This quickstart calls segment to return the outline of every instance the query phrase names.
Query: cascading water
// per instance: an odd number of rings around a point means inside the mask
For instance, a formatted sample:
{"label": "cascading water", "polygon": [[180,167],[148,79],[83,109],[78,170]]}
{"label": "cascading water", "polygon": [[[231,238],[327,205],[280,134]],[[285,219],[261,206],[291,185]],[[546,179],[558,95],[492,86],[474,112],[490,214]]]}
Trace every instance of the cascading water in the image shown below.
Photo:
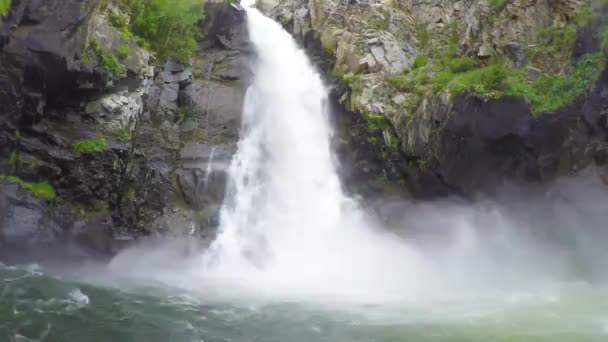
{"label": "cascading water", "polygon": [[[423,271],[416,255],[404,245],[386,234],[370,231],[371,221],[357,209],[357,204],[343,193],[334,164],[330,146],[331,130],[328,117],[326,88],[304,52],[279,24],[264,16],[257,9],[247,8],[250,39],[257,51],[257,60],[254,67],[254,80],[246,95],[243,117],[243,128],[238,150],[230,169],[230,181],[225,205],[222,212],[220,235],[206,255],[208,276],[231,284],[277,292],[285,291],[306,293],[315,292],[321,295],[353,295],[364,297],[372,293],[404,294],[408,276]],[[391,262],[396,259],[401,261],[401,272],[393,272]]]}
{"label": "cascading water", "polygon": [[[443,202],[408,204],[400,229],[425,232],[412,243],[388,233],[343,193],[332,159],[325,87],[304,54],[281,27],[254,9],[248,9],[249,33],[259,55],[254,67],[255,79],[247,94],[240,147],[231,165],[229,189],[221,217],[221,232],[201,261],[200,255],[187,252],[190,240],[146,241],[123,252],[108,265],[79,267],[60,277],[46,275],[36,266],[18,267],[0,265],[0,341],[207,341],[329,342],[462,341],[605,341],[608,334],[608,310],[605,261],[608,236],[605,227],[608,192],[595,179],[559,182],[550,189],[555,195],[535,197],[516,195],[507,205],[492,202],[468,203]],[[210,156],[208,174],[214,172]]]}

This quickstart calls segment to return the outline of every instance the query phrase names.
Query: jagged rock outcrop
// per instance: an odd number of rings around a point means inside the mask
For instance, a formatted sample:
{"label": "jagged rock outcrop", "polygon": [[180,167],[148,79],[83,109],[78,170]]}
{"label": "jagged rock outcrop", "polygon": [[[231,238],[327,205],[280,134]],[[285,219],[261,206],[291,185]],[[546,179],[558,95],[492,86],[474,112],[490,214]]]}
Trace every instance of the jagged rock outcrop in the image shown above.
{"label": "jagged rock outcrop", "polygon": [[[147,124],[160,129],[160,135],[156,138],[144,136],[136,142],[145,150],[159,151],[173,158],[172,167],[166,169],[165,177],[170,180],[176,201],[166,209],[167,213],[155,221],[155,225],[167,229],[179,227],[208,240],[214,236],[227,180],[227,171],[238,141],[243,101],[250,77],[246,63],[251,54],[243,13],[232,7],[226,7],[223,2],[207,2],[206,11],[209,19],[203,24],[202,30],[207,33],[207,38],[202,43],[202,53],[194,59],[192,69],[186,70],[172,64],[167,64],[154,83],[148,102],[151,117]],[[149,133],[155,131],[148,128]]]}
{"label": "jagged rock outcrop", "polygon": [[[368,123],[368,130],[349,129],[357,141],[366,141],[376,146],[363,152],[379,155],[389,182],[406,184],[415,195],[426,197],[457,193],[469,197],[481,192],[490,192],[503,182],[528,182],[549,181],[558,176],[573,174],[586,167],[596,168],[605,177],[603,158],[607,145],[602,140],[605,126],[597,116],[602,117],[604,77],[592,83],[568,104],[544,113],[532,112],[530,103],[522,96],[501,97],[481,89],[480,94],[469,92],[436,91],[433,87],[445,87],[445,79],[428,81],[449,67],[453,56],[469,57],[481,66],[497,63],[513,74],[522,73],[527,81],[536,81],[546,76],[565,75],[579,58],[599,52],[599,34],[606,26],[600,14],[604,10],[600,2],[579,0],[545,1],[512,0],[502,1],[474,0],[449,1],[407,0],[377,1],[292,0],[274,1],[259,0],[257,6],[280,22],[309,49],[322,49],[325,59],[334,62],[325,70],[343,84],[338,95],[340,102]],[[379,123],[384,116],[386,124]],[[309,42],[319,41],[317,46]]]}
{"label": "jagged rock outcrop", "polygon": [[[205,194],[188,197],[185,193],[195,191],[181,181],[187,169],[205,178],[208,168],[219,174],[220,162],[209,168],[199,146],[217,146],[217,160],[224,162],[230,158],[238,137],[240,105],[245,92],[241,82],[247,37],[244,14],[224,2],[210,1],[207,5],[207,20],[201,26],[206,39],[201,43],[200,58],[189,68],[169,62],[158,68],[153,53],[138,46],[132,37],[120,33],[109,21],[109,12],[121,13],[119,9],[98,0],[67,1],[44,0],[31,2],[15,2],[7,15],[0,23],[0,164],[0,211],[0,248],[29,254],[42,245],[78,244],[80,252],[68,253],[76,256],[88,249],[92,255],[112,253],[134,237],[153,234],[198,234],[213,215],[204,218],[199,212],[212,206],[198,204]],[[40,196],[34,187],[42,182],[53,188],[53,196]],[[224,78],[212,79],[206,70],[209,61],[222,69],[214,74]],[[214,182],[214,203],[221,201],[223,182]],[[116,52],[119,47],[128,52],[125,56]]]}

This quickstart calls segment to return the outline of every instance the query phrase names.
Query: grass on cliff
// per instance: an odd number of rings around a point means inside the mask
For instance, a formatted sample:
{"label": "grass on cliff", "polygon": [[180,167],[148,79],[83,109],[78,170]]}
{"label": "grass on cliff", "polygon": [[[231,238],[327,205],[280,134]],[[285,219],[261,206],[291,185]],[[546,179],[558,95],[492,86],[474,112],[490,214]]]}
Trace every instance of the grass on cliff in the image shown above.
{"label": "grass on cliff", "polygon": [[97,138],[80,140],[72,144],[72,148],[76,151],[82,153],[88,154],[89,153],[97,153],[106,151],[109,147],[104,137],[99,137]]}
{"label": "grass on cliff", "polygon": [[[456,21],[448,27],[448,36],[428,43],[428,37],[420,34],[427,32],[422,30],[417,31],[417,37],[428,60],[428,65],[417,60],[411,69],[407,69],[401,74],[387,77],[387,82],[400,92],[407,93],[407,100],[400,105],[410,114],[417,109],[425,96],[448,92],[452,97],[465,91],[492,97],[498,97],[506,95],[523,96],[528,99],[533,114],[555,110],[571,102],[583,94],[597,77],[606,63],[602,53],[588,54],[573,64],[571,60],[578,27],[591,24],[598,20],[605,23],[600,26],[599,36],[602,50],[608,49],[608,24],[601,13],[592,11],[588,5],[580,5],[571,22],[565,25],[554,25],[543,28],[538,34],[535,44],[526,49],[529,64],[541,69],[541,76],[535,80],[528,80],[523,69],[513,68],[506,58],[494,57],[488,60],[458,56],[458,44],[462,34],[462,26]],[[508,2],[504,0],[487,0],[493,13],[504,9]]]}
{"label": "grass on cliff", "polygon": [[115,14],[110,16],[111,23],[127,38],[132,37],[142,45],[146,45],[154,51],[163,59],[172,59],[181,63],[187,63],[198,47],[197,40],[201,35],[199,24],[204,18],[204,0],[116,0],[121,9],[129,14],[131,18],[130,22]]}
{"label": "grass on cliff", "polygon": [[56,196],[56,192],[54,188],[46,181],[38,182],[27,182],[22,180],[18,177],[14,176],[6,176],[0,174],[0,179],[5,179],[13,182],[17,184],[21,187],[31,192],[35,197],[50,200],[54,199]]}
{"label": "grass on cliff", "polygon": [[376,130],[385,129],[389,127],[389,123],[387,119],[384,115],[368,113],[363,113],[363,117],[367,122],[368,129],[372,130]]}
{"label": "grass on cliff", "polygon": [[11,2],[13,0],[0,0],[0,16],[3,16],[7,14],[10,8]]}
{"label": "grass on cliff", "polygon": [[[484,66],[479,62],[475,62],[468,57],[459,58],[454,60],[446,66],[437,67],[433,69],[415,70],[408,75],[393,76],[388,78],[388,82],[395,88],[401,91],[419,95],[418,99],[421,100],[421,96],[437,94],[447,90],[452,97],[466,91],[495,98],[506,95],[525,96],[528,100],[533,114],[555,110],[574,100],[585,92],[592,81],[596,79],[605,60],[598,54],[588,54],[582,58],[575,64],[569,67],[566,73],[557,75],[543,75],[535,81],[527,80],[523,71],[508,69],[500,59],[494,60]],[[417,103],[410,106],[417,107]]]}
{"label": "grass on cliff", "polygon": [[[87,46],[83,54],[82,59],[82,63],[86,65],[90,64],[95,60],[99,60],[101,67],[109,74],[115,77],[119,77],[122,73],[122,67],[118,60],[114,54],[105,50],[100,44],[97,40],[90,38],[87,42]],[[124,51],[120,51],[121,47],[116,49],[116,54],[120,56],[126,52]]]}
{"label": "grass on cliff", "polygon": [[491,11],[497,13],[503,10],[507,6],[508,2],[508,0],[488,0],[488,1],[490,8]]}

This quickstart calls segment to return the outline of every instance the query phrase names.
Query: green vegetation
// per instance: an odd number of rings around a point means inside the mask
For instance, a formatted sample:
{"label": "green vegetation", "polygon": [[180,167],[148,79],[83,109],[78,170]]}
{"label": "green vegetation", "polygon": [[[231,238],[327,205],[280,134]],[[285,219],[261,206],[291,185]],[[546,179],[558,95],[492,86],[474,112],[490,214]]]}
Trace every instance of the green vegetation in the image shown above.
{"label": "green vegetation", "polygon": [[419,56],[415,58],[415,59],[412,66],[412,69],[418,69],[426,66],[428,62],[427,58],[423,56]]}
{"label": "green vegetation", "polygon": [[121,129],[117,129],[113,132],[116,140],[122,142],[127,142],[131,141],[132,135],[132,131],[128,128],[119,128]]}
{"label": "green vegetation", "polygon": [[9,154],[8,163],[9,168],[10,166],[11,172],[14,172],[15,169],[17,164],[17,155],[15,151],[11,151]]}
{"label": "green vegetation", "polygon": [[575,24],[579,26],[585,26],[590,24],[593,18],[593,16],[591,8],[588,4],[580,4],[576,9],[574,20]]}
{"label": "green vegetation", "polygon": [[162,59],[173,59],[182,63],[187,63],[198,47],[196,40],[200,35],[198,24],[204,17],[204,0],[182,0],[178,1],[164,0],[114,0],[119,2],[119,6],[132,17],[128,25],[124,19],[110,17],[112,24],[118,28],[125,38],[136,36],[142,39],[138,44],[143,45],[148,44]]}
{"label": "green vegetation", "polygon": [[118,58],[122,60],[124,60],[130,55],[131,51],[128,45],[126,44],[122,44],[116,48],[115,53]]}
{"label": "green vegetation", "polygon": [[11,0],[0,0],[0,16],[3,16],[7,14],[10,8],[11,2]]}
{"label": "green vegetation", "polygon": [[335,50],[333,47],[329,46],[325,46],[324,48],[323,46],[323,53],[325,58],[330,59],[334,56],[335,52]]}
{"label": "green vegetation", "polygon": [[[602,53],[586,55],[573,65],[569,65],[572,51],[576,38],[577,25],[588,25],[601,16],[591,12],[588,5],[583,5],[578,8],[574,22],[560,27],[553,25],[541,30],[537,38],[537,44],[530,47],[527,52],[531,64],[542,70],[542,74],[537,80],[527,80],[524,70],[512,68],[507,60],[496,56],[489,59],[482,59],[458,56],[458,42],[461,36],[459,22],[450,23],[448,38],[433,40],[425,52],[431,62],[426,65],[421,61],[415,61],[414,66],[398,75],[387,77],[387,82],[398,91],[408,93],[406,100],[399,106],[405,110],[408,117],[418,108],[422,100],[426,96],[447,92],[452,96],[465,92],[469,92],[495,98],[507,95],[524,96],[528,99],[532,113],[551,111],[570,103],[585,92],[592,81],[596,79],[606,61]],[[608,48],[608,25],[600,26],[600,38],[603,50]],[[508,1],[488,0],[493,11],[502,10]],[[418,40],[423,41],[425,31],[420,27],[417,31]]]}
{"label": "green vegetation", "polygon": [[126,18],[116,13],[112,12],[111,14],[110,12],[109,18],[111,25],[115,27],[120,29],[128,26],[128,23]]}
{"label": "green vegetation", "polygon": [[571,102],[581,95],[587,90],[589,83],[597,78],[602,65],[604,61],[599,54],[589,54],[579,60],[575,65],[570,67],[565,75],[543,75],[538,80],[531,82],[527,81],[522,74],[511,75],[507,80],[506,95],[519,95],[526,96],[529,100],[532,112],[537,113],[554,110]]}
{"label": "green vegetation", "polygon": [[430,41],[430,34],[426,27],[426,25],[420,25],[416,27],[416,31],[415,35],[419,45],[419,48],[424,49],[427,47]]}
{"label": "green vegetation", "polygon": [[363,86],[359,75],[351,73],[344,74],[337,72],[331,72],[332,75],[337,78],[338,82],[347,87],[351,89],[352,94],[356,95],[360,95],[363,90]]}
{"label": "green vegetation", "polygon": [[0,179],[5,179],[13,182],[17,184],[24,189],[28,190],[35,196],[39,198],[41,197],[48,200],[51,200],[56,197],[56,192],[54,188],[46,181],[40,182],[28,182],[24,181],[17,177],[13,176],[6,176],[0,174]]}
{"label": "green vegetation", "polygon": [[122,72],[122,68],[116,57],[112,54],[107,52],[101,48],[97,51],[101,60],[101,65],[104,70],[110,74],[116,77],[120,76]]}
{"label": "green vegetation", "polygon": [[528,56],[532,64],[541,68],[542,70],[554,73],[559,73],[565,64],[570,61],[571,55],[576,38],[576,25],[572,24],[563,27],[559,27],[554,25],[541,29],[538,35],[536,44],[527,50]]}
{"label": "green vegetation", "polygon": [[367,122],[367,125],[370,130],[374,130],[385,129],[389,127],[389,125],[388,121],[384,115],[368,113],[363,113],[363,116]]}
{"label": "green vegetation", "polygon": [[80,140],[71,145],[75,151],[83,153],[96,153],[105,151],[109,148],[107,143],[104,137],[98,137],[100,138],[86,139]]}
{"label": "green vegetation", "polygon": [[501,11],[505,8],[508,3],[508,0],[488,0],[488,2],[490,6],[490,10],[493,12],[497,13]]}
{"label": "green vegetation", "polygon": [[412,93],[412,100],[405,104],[408,110],[415,110],[424,95],[432,95],[446,90],[453,96],[466,91],[492,97],[499,97],[505,95],[525,96],[529,99],[532,113],[537,113],[554,110],[572,101],[585,92],[590,82],[596,79],[604,59],[598,54],[588,54],[577,63],[569,68],[565,74],[559,75],[543,75],[538,80],[530,81],[525,78],[523,71],[508,70],[500,59],[494,59],[484,66],[478,61],[474,61],[467,57],[455,59],[448,63],[448,67],[442,66],[435,66],[430,70],[413,70],[411,74],[389,77],[387,82],[400,91]]}
{"label": "green vegetation", "polygon": [[181,125],[186,119],[187,118],[189,113],[188,108],[180,106],[176,114],[176,123]]}
{"label": "green vegetation", "polygon": [[608,49],[608,29],[606,29],[603,33],[602,31],[601,40],[601,50],[605,50]]}
{"label": "green vegetation", "polygon": [[[95,60],[99,60],[103,69],[108,73],[115,77],[119,77],[122,72],[122,67],[114,54],[108,52],[101,46],[97,40],[93,39],[89,39],[87,43],[88,44],[86,48],[82,57],[82,63],[86,65],[91,64]],[[124,48],[120,53],[123,54],[125,53]],[[126,48],[128,49],[128,45]],[[117,53],[118,55],[118,48]]]}
{"label": "green vegetation", "polygon": [[452,59],[454,60],[449,61],[448,66],[449,70],[453,73],[459,73],[469,71],[474,69],[479,68],[480,64],[479,60],[473,57],[461,57],[457,58]]}
{"label": "green vegetation", "polygon": [[369,20],[368,25],[369,27],[377,30],[388,31],[390,27],[390,16],[388,13],[384,13],[382,17],[383,18],[374,17]]}

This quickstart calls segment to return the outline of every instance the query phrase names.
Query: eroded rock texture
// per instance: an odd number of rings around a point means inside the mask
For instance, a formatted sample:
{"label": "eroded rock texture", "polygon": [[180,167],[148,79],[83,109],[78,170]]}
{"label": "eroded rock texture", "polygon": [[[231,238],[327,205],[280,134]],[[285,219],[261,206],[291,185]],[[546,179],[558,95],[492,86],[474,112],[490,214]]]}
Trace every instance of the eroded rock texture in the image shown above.
{"label": "eroded rock texture", "polygon": [[[44,0],[15,2],[0,26],[0,173],[3,179],[0,185],[0,256],[33,253],[50,245],[74,242],[92,255],[110,255],[135,237],[154,234],[184,234],[208,237],[225,184],[224,170],[236,146],[246,79],[244,64],[248,54],[246,25],[243,13],[223,2],[208,1],[206,22],[200,24],[205,36],[191,68],[170,62],[159,64],[153,54],[122,35],[109,22],[109,13],[121,11],[97,0],[67,1]],[[56,197],[44,199],[8,180],[9,175],[27,183],[48,182],[56,191]],[[129,55],[119,59],[120,69],[109,69],[102,57],[115,53],[117,47],[129,46]],[[91,152],[76,148],[75,143],[95,139],[101,147]],[[66,254],[82,254],[80,250],[64,248]]]}

